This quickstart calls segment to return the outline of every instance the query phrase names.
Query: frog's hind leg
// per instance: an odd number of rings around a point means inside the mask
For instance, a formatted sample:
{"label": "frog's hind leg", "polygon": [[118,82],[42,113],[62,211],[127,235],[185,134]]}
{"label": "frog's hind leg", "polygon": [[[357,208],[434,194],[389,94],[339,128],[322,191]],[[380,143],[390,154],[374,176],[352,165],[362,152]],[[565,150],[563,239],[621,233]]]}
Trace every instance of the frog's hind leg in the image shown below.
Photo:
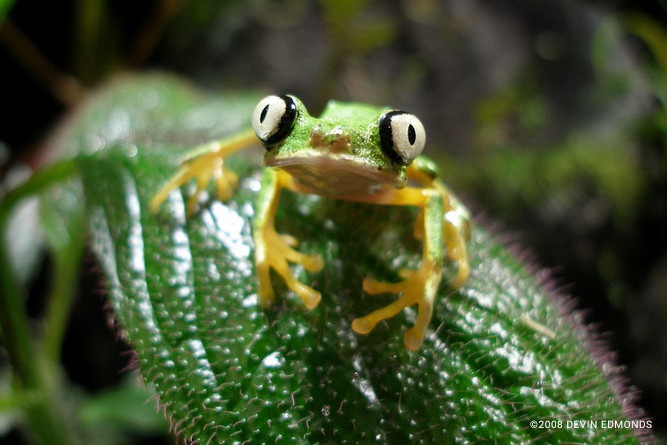
{"label": "frog's hind leg", "polygon": [[171,192],[194,178],[196,185],[196,190],[189,199],[187,205],[187,213],[192,213],[196,207],[201,192],[206,189],[212,178],[215,182],[217,198],[224,201],[231,197],[238,181],[237,175],[225,166],[224,159],[233,153],[256,143],[258,139],[250,129],[228,139],[208,143],[196,148],[183,159],[180,167],[176,174],[168,180],[154,196],[150,203],[150,208],[153,213],[157,213],[161,205],[167,198]]}
{"label": "frog's hind leg", "polygon": [[393,293],[401,296],[396,301],[363,317],[355,319],[352,324],[353,330],[361,334],[367,334],[381,321],[395,316],[405,308],[414,304],[418,305],[417,319],[414,326],[404,334],[404,343],[409,350],[416,350],[421,347],[432,315],[434,301],[442,276],[445,257],[457,263],[457,274],[449,280],[450,287],[457,289],[463,285],[468,278],[469,270],[466,248],[466,243],[470,235],[469,216],[467,210],[435,176],[433,169],[423,162],[415,162],[408,170],[408,177],[422,184],[424,188],[414,187],[407,187],[379,197],[349,197],[350,200],[390,205],[410,205],[420,207],[414,230],[415,238],[422,240],[422,262],[417,270],[404,270],[399,273],[405,279],[397,283],[383,283],[371,278],[366,278],[363,283],[364,290],[370,294]]}
{"label": "frog's hind leg", "polygon": [[462,287],[467,280],[470,273],[470,268],[467,253],[467,242],[470,238],[470,222],[467,209],[460,204],[445,213],[444,220],[444,236],[446,248],[446,257],[457,263],[457,272],[455,276],[449,279],[450,286],[455,289]]}
{"label": "frog's hind leg", "polygon": [[409,187],[395,192],[392,198],[381,204],[408,205],[417,205],[423,213],[423,230],[419,230],[423,234],[422,261],[419,268],[415,270],[401,270],[400,275],[405,279],[397,283],[384,283],[371,278],[366,278],[363,283],[364,290],[369,294],[392,293],[402,296],[394,302],[363,317],[355,319],[352,324],[353,331],[362,334],[367,334],[381,321],[395,316],[408,306],[418,304],[418,311],[416,323],[404,335],[404,344],[410,350],[416,350],[421,347],[432,315],[434,300],[442,277],[443,255],[443,197],[435,190]]}
{"label": "frog's hind leg", "polygon": [[259,285],[258,293],[260,304],[267,305],[273,301],[275,296],[270,277],[270,270],[274,269],[283,280],[287,286],[301,298],[307,309],[314,309],[322,298],[320,293],[296,279],[290,269],[288,262],[301,264],[309,272],[319,271],[323,266],[323,261],[320,255],[306,255],[295,250],[297,240],[291,236],[277,233],[274,223],[281,190],[290,185],[292,180],[288,174],[280,170],[269,168],[265,169],[254,222],[253,232],[255,241],[255,260]]}

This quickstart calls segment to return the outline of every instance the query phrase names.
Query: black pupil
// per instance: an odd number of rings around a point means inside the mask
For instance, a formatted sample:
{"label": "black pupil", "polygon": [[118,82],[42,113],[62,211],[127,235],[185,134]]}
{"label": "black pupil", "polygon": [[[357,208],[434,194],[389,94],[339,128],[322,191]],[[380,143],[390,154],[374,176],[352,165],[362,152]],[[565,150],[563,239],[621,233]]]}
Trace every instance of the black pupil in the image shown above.
{"label": "black pupil", "polygon": [[416,133],[414,128],[412,124],[409,124],[408,131],[408,138],[410,145],[413,145],[415,143],[416,137]]}
{"label": "black pupil", "polygon": [[260,117],[260,123],[263,123],[268,113],[269,107],[271,105],[267,104],[262,111]]}

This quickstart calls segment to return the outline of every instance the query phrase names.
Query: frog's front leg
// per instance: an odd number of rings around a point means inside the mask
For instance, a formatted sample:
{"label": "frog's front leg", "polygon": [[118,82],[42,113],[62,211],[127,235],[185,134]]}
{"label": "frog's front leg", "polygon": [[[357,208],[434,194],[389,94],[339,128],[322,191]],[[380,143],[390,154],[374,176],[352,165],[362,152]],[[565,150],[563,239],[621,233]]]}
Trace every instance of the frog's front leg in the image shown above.
{"label": "frog's front leg", "polygon": [[181,165],[176,174],[169,179],[155,195],[151,201],[150,206],[152,212],[156,213],[171,192],[194,178],[197,187],[187,204],[187,212],[192,213],[196,207],[200,193],[207,187],[211,179],[215,181],[217,197],[223,201],[228,200],[232,195],[238,181],[237,175],[224,166],[224,161],[226,157],[237,151],[250,146],[258,142],[257,138],[252,130],[246,130],[234,136],[202,145],[193,150],[181,161]]}
{"label": "frog's front leg", "polygon": [[274,269],[290,289],[300,296],[306,308],[312,309],[317,306],[321,298],[321,294],[312,288],[297,280],[290,270],[288,262],[299,263],[308,271],[313,272],[319,271],[323,266],[323,261],[320,255],[306,255],[295,250],[297,240],[291,236],[277,233],[275,226],[275,217],[281,192],[284,187],[291,188],[292,178],[288,173],[278,169],[266,168],[264,173],[253,225],[253,232],[255,244],[255,257],[256,271],[259,282],[259,288],[258,292],[260,304],[267,305],[271,303],[275,297],[270,277],[270,270]]}

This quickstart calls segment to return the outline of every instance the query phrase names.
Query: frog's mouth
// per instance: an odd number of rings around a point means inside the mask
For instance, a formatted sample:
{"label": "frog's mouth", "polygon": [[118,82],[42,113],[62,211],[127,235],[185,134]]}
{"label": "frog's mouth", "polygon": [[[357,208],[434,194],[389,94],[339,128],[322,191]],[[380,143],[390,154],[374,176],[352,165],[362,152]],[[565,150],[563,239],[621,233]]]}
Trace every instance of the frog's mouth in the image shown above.
{"label": "frog's mouth", "polygon": [[288,172],[294,177],[298,184],[306,188],[308,192],[328,196],[348,196],[362,194],[377,194],[389,188],[400,188],[405,186],[406,182],[405,175],[391,170],[381,169],[360,161],[353,156],[348,154],[324,152],[319,151],[315,153],[301,153],[297,156],[291,156],[283,158],[267,155],[264,162],[266,166],[280,168]]}

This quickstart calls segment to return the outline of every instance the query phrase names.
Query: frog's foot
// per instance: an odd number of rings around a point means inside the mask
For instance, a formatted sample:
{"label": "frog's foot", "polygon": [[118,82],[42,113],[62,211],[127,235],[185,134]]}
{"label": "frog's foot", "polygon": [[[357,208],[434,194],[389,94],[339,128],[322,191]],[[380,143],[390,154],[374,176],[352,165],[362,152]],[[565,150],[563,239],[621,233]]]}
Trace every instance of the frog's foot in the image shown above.
{"label": "frog's foot", "polygon": [[211,142],[200,146],[191,151],[183,160],[177,173],[167,181],[150,202],[150,208],[153,213],[157,213],[161,204],[166,200],[170,193],[192,179],[196,181],[196,191],[189,199],[187,205],[187,212],[191,214],[196,207],[201,193],[207,186],[210,180],[214,178],[217,197],[223,201],[228,200],[232,195],[238,183],[238,176],[226,167],[224,161],[226,157],[240,150],[253,145],[257,140],[253,131],[250,129],[225,139]]}
{"label": "frog's foot", "polygon": [[178,171],[158,192],[151,201],[150,206],[151,212],[156,213],[159,209],[160,205],[164,202],[170,193],[192,179],[196,181],[196,190],[189,198],[187,204],[187,212],[190,214],[195,210],[198,203],[201,192],[205,190],[211,179],[215,180],[217,198],[223,201],[227,200],[231,197],[238,182],[238,176],[232,171],[225,167],[223,157],[218,152],[210,152],[184,162]]}
{"label": "frog's foot", "polygon": [[370,294],[378,294],[387,292],[397,294],[402,294],[399,299],[388,305],[365,316],[353,320],[352,329],[359,334],[368,334],[381,321],[393,317],[406,308],[414,304],[418,304],[418,313],[415,325],[404,333],[404,344],[410,350],[418,350],[422,344],[432,315],[434,298],[441,278],[441,269],[432,261],[424,260],[419,269],[415,270],[401,270],[400,275],[405,279],[397,283],[390,283],[380,282],[372,278],[367,277],[363,282],[363,290]]}
{"label": "frog's foot", "polygon": [[288,262],[301,264],[308,272],[316,272],[322,269],[323,261],[321,255],[308,255],[301,253],[294,249],[298,243],[295,237],[277,233],[272,224],[268,224],[259,230],[259,234],[255,234],[257,275],[259,280],[259,289],[258,293],[260,304],[265,306],[272,303],[275,297],[270,277],[270,269],[273,268],[284,281],[288,287],[300,297],[307,309],[314,309],[321,299],[321,294],[298,280],[290,270]]}

